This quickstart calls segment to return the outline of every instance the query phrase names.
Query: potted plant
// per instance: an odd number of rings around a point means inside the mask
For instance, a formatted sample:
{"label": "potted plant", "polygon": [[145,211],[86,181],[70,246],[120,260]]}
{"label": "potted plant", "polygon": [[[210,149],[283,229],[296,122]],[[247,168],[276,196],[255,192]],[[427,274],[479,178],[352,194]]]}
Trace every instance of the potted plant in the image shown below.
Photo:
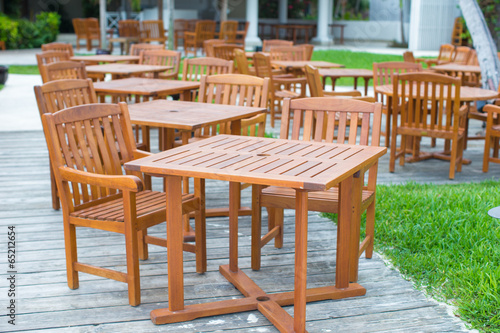
{"label": "potted plant", "polygon": [[6,83],[8,76],[8,67],[6,66],[0,65],[0,84],[3,85]]}

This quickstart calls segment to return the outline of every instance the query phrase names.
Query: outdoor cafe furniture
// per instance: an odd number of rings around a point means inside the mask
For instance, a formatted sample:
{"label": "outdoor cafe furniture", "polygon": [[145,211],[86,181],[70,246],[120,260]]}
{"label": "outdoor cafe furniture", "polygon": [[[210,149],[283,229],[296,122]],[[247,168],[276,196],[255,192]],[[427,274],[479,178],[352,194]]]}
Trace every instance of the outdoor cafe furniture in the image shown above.
{"label": "outdoor cafe furniture", "polygon": [[214,46],[218,45],[222,45],[226,44],[224,40],[220,39],[209,39],[204,41],[203,42],[203,50],[205,54],[205,56],[210,57],[214,57]]}
{"label": "outdoor cafe furniture", "polygon": [[50,81],[66,79],[87,79],[87,74],[85,69],[85,65],[83,62],[67,61],[62,61],[60,62],[56,62],[45,65],[42,68],[43,72],[41,72],[42,80],[44,83]]}
{"label": "outdoor cafe furniture", "polygon": [[[91,104],[72,107],[55,113],[46,113],[41,115],[51,163],[61,200],[63,215],[67,278],[69,289],[79,289],[79,271],[122,282],[127,283],[129,304],[135,307],[141,303],[139,259],[148,259],[148,243],[165,246],[166,238],[159,238],[161,242],[147,235],[147,228],[164,222],[166,216],[165,193],[152,191],[141,172],[128,171],[124,174],[122,164],[151,154],[136,149],[126,103],[117,104]],[[77,236],[76,227],[84,227],[124,234],[125,240],[126,267],[124,272],[98,266],[84,262],[85,258],[77,255]],[[180,195],[177,201],[182,214],[195,213],[196,244],[186,244],[184,249],[196,253],[197,273],[206,272],[206,256],[204,208],[204,193],[201,195],[200,186],[195,186],[195,193]],[[184,241],[181,228],[180,241],[182,248]]]}
{"label": "outdoor cafe furniture", "polygon": [[234,50],[238,49],[244,51],[244,50],[243,46],[235,44],[221,44],[219,45],[214,45],[213,48],[213,55],[214,57],[223,59],[228,60],[234,60],[235,57]]}
{"label": "outdoor cafe furniture", "polygon": [[439,53],[437,59],[425,59],[425,61],[428,67],[429,68],[434,65],[438,65],[448,63],[452,61],[455,48],[455,46],[450,44],[444,44],[440,46],[440,48]]}
{"label": "outdoor cafe furniture", "polygon": [[[156,309],[151,312],[151,318],[154,324],[181,322],[197,318],[253,310],[258,310],[268,318],[271,323],[283,331],[305,332],[306,320],[306,302],[365,295],[366,289],[355,283],[349,283],[349,259],[351,247],[351,224],[357,225],[358,215],[352,213],[359,211],[361,184],[359,173],[374,164],[386,152],[386,148],[358,146],[319,142],[311,142],[226,135],[218,135],[193,143],[174,148],[146,158],[124,164],[127,170],[144,172],[165,178],[167,205],[167,233],[169,237],[167,247],[168,273],[168,308]],[[229,209],[229,264],[220,266],[219,272],[246,297],[209,303],[184,305],[182,225],[176,222],[181,219],[182,177],[192,177],[230,181]],[[254,184],[253,193],[260,190],[261,186],[276,186],[293,188],[296,192],[295,263],[294,292],[267,294],[238,267],[238,194],[242,182]],[[307,289],[307,250],[308,192],[325,190],[338,184],[340,185],[340,195],[335,286]],[[280,307],[294,304],[294,319]],[[239,132],[238,123],[232,131]]]}
{"label": "outdoor cafe furniture", "polygon": [[275,39],[286,39],[291,40],[295,45],[298,40],[302,40],[305,44],[309,43],[309,37],[313,35],[316,29],[316,25],[310,24],[274,24],[273,28],[275,32]]}
{"label": "outdoor cafe furniture", "polygon": [[[286,99],[283,106],[283,115],[281,123],[280,139],[301,140],[308,143],[317,142],[325,142],[342,144],[359,145],[365,148],[369,146],[378,148],[380,140],[380,129],[382,113],[380,103],[371,103],[350,99],[334,99],[327,97],[314,97],[294,100]],[[285,208],[294,208],[296,196],[292,189],[275,186],[270,186],[254,193],[256,197],[252,223],[256,223],[252,229],[252,269],[256,270],[260,269],[260,248],[275,237],[275,247],[282,247],[284,230],[283,219],[283,212]],[[361,201],[358,207],[360,211],[354,211],[355,216],[351,225],[350,274],[350,281],[355,282],[358,278],[358,259],[361,254],[366,251],[366,258],[372,258],[375,221],[375,202],[377,174],[377,162],[372,165],[363,169],[358,176],[360,181],[364,186],[365,171],[368,171],[367,185],[355,200]],[[307,206],[309,211],[338,214],[340,210],[339,201],[339,187],[333,187],[325,191],[314,191],[310,192]],[[266,207],[268,211],[269,232],[261,239],[260,216],[262,207]],[[359,217],[365,211],[367,212],[366,223],[366,236],[359,245],[360,232]],[[314,163],[301,165],[304,170],[311,168]],[[343,151],[337,151],[335,158],[342,158]]]}
{"label": "outdoor cafe furniture", "polygon": [[339,44],[342,45],[344,44],[344,29],[346,25],[347,24],[334,23],[327,25],[329,26],[331,30],[331,34],[332,36],[334,35],[333,30],[334,32],[334,28],[340,28],[340,39]]}
{"label": "outdoor cafe furniture", "polygon": [[212,57],[200,57],[198,58],[188,58],[184,59],[183,67],[182,80],[185,81],[199,81],[203,75],[228,74],[233,72],[234,68],[233,61],[230,61],[218,58]]}
{"label": "outdoor cafe furniture", "polygon": [[231,20],[227,20],[220,23],[220,30],[214,35],[220,39],[225,41],[225,43],[230,44],[236,43],[236,36],[238,28],[238,21]]}
{"label": "outdoor cafe furniture", "polygon": [[141,52],[143,51],[156,50],[161,50],[166,49],[162,46],[164,45],[154,44],[143,43],[140,43],[136,44],[132,44],[130,47],[130,55],[139,57]]}
{"label": "outdoor cafe furniture", "polygon": [[385,137],[385,146],[390,147],[392,114],[393,114],[391,96],[384,93],[384,90],[380,91],[379,87],[387,85],[392,87],[392,76],[396,73],[400,73],[419,72],[423,71],[422,65],[418,63],[400,62],[384,62],[380,63],[373,63],[373,86],[376,99],[384,103],[383,111],[386,115],[385,120],[385,132],[380,133]]}
{"label": "outdoor cafe furniture", "polygon": [[255,69],[250,64],[246,55],[245,51],[241,49],[234,49],[234,60],[236,64],[237,70],[238,73],[248,75],[255,75]]}
{"label": "outdoor cafe furniture", "polygon": [[271,47],[288,47],[293,46],[293,41],[277,39],[265,39],[264,41],[263,39],[262,50],[264,52],[270,52]]}
{"label": "outdoor cafe furniture", "polygon": [[74,18],[72,21],[74,30],[76,35],[76,47],[78,51],[80,48],[80,40],[83,39],[86,41],[86,47],[89,52],[92,48],[92,41],[97,39],[98,43],[98,47],[101,48],[101,40],[99,23],[96,18]]}
{"label": "outdoor cafe furniture", "polygon": [[245,42],[249,27],[250,23],[251,22],[246,21],[244,22],[239,22],[238,25],[238,29],[236,33],[236,38],[235,43],[238,44],[243,45],[244,49],[245,47]]}
{"label": "outdoor cafe furniture", "polygon": [[111,74],[113,80],[119,78],[134,76],[138,76],[142,75],[146,73],[152,73],[154,78],[158,78],[160,72],[164,72],[173,68],[172,66],[161,66],[147,65],[131,64],[114,63],[110,64],[92,65],[86,67],[87,72],[93,74]]}
{"label": "outdoor cafe furniture", "polygon": [[188,56],[191,52],[196,57],[197,50],[203,47],[203,43],[205,40],[214,39],[215,35],[216,22],[212,20],[200,20],[196,22],[196,26],[194,32],[188,31],[184,32],[184,45],[185,55]]}
{"label": "outdoor cafe furniture", "polygon": [[118,21],[118,37],[113,37],[108,39],[111,54],[113,50],[113,43],[118,42],[120,45],[120,54],[125,54],[129,52],[129,47],[131,43],[136,43],[140,42],[140,23],[138,20],[129,19]]}
{"label": "outdoor cafe furniture", "polygon": [[487,114],[486,130],[485,141],[485,145],[483,159],[483,172],[489,172],[489,162],[500,163],[499,152],[500,130],[500,107],[497,105],[486,105],[483,109]]}
{"label": "outdoor cafe furniture", "polygon": [[273,67],[281,68],[290,71],[304,68],[305,65],[310,65],[317,68],[343,68],[345,65],[330,62],[326,61],[292,61],[272,60]]}
{"label": "outdoor cafe furniture", "polygon": [[44,52],[36,54],[37,64],[40,74],[42,78],[42,82],[49,82],[46,76],[46,72],[44,66],[48,64],[57,62],[66,61],[70,61],[70,56],[68,52],[62,51],[47,51],[49,52]]}
{"label": "outdoor cafe furniture", "polygon": [[41,48],[42,52],[55,51],[64,52],[68,52],[71,58],[74,54],[74,53],[72,45],[68,43],[52,42],[53,43],[42,44]]}
{"label": "outdoor cafe furniture", "polygon": [[310,65],[306,65],[304,68],[304,72],[307,80],[311,97],[315,97],[338,96],[345,96],[358,97],[362,95],[358,90],[344,91],[340,92],[330,91],[324,91],[319,70]]}
{"label": "outdoor cafe furniture", "polygon": [[113,55],[103,54],[101,55],[77,56],[70,57],[70,60],[75,61],[82,61],[89,65],[96,65],[100,63],[117,63],[121,62],[128,63],[137,63],[139,60],[139,56],[129,55]]}
{"label": "outdoor cafe furniture", "polygon": [[319,73],[322,77],[323,83],[323,90],[325,87],[327,78],[331,78],[332,84],[332,91],[336,90],[335,89],[335,83],[338,78],[346,77],[350,77],[354,79],[354,89],[357,89],[358,78],[362,78],[364,81],[364,95],[367,96],[368,92],[368,88],[369,80],[373,78],[373,71],[366,69],[335,69],[331,68],[327,69],[323,68],[319,69]]}
{"label": "outdoor cafe furniture", "polygon": [[462,81],[462,86],[481,87],[481,70],[480,66],[468,65],[453,63],[447,63],[449,64],[437,65],[430,68],[437,73],[442,73],[454,77],[460,77]]}
{"label": "outdoor cafe furniture", "polygon": [[[141,51],[140,56],[139,64],[144,65],[171,66],[172,68],[163,73],[159,73],[158,77],[162,79],[171,79],[176,80],[178,79],[180,63],[181,63],[181,53],[177,51],[169,50],[150,50],[146,51]],[[153,76],[150,74],[145,74],[144,77]]]}
{"label": "outdoor cafe furniture", "polygon": [[166,42],[167,38],[166,33],[164,28],[164,24],[163,20],[145,20],[140,22],[140,42],[146,43],[157,42],[161,44],[164,49]]}

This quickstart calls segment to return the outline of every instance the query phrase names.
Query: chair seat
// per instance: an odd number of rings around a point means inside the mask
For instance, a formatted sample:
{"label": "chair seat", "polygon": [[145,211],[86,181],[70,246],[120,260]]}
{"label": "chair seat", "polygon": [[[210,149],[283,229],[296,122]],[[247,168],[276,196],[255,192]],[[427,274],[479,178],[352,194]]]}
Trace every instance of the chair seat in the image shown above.
{"label": "chair seat", "polygon": [[286,90],[280,90],[282,91],[277,91],[275,92],[275,96],[279,98],[293,98],[300,97],[300,94],[298,93]]}
{"label": "chair seat", "polygon": [[[319,211],[327,213],[338,213],[339,192],[338,187],[334,187],[326,191],[309,192],[308,197],[308,210],[313,211]],[[272,207],[275,202],[277,202],[276,197],[280,197],[279,206],[280,208],[295,209],[295,190],[290,188],[286,188],[271,186],[263,189],[261,198],[263,206]],[[375,197],[375,191],[362,190],[362,202],[361,209],[364,210],[372,202]]]}

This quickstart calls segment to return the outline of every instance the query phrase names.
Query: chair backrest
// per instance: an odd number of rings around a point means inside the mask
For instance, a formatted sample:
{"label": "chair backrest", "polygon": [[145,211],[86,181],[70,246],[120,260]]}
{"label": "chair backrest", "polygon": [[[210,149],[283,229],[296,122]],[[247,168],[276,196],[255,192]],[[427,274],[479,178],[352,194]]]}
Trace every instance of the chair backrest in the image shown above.
{"label": "chair backrest", "polygon": [[66,61],[70,61],[70,56],[68,52],[64,51],[49,51],[37,54],[36,55],[38,68],[40,73],[42,77],[42,82],[47,82],[48,80],[46,76],[46,71],[44,67],[45,65],[56,62]]}
{"label": "chair backrest", "polygon": [[427,132],[430,134],[440,132],[443,136],[445,132],[450,133],[454,131],[458,131],[459,125],[460,92],[461,86],[461,79],[439,74],[427,73],[411,73],[401,74],[395,73],[393,76],[393,109],[400,114],[399,120],[400,124],[397,125],[398,119],[397,115],[393,117],[393,122],[394,126],[417,129],[419,133]]}
{"label": "chair backrest", "polygon": [[99,22],[97,18],[86,18],[85,21],[85,25],[88,38],[89,37],[96,38],[100,38],[100,29]]}
{"label": "chair backrest", "polygon": [[162,50],[145,50],[140,53],[140,57],[139,64],[151,65],[164,66],[173,66],[173,69],[167,70],[167,73],[178,74],[179,72],[180,63],[181,59],[181,55],[179,51],[166,50],[160,49]]}
{"label": "chair backrest", "polygon": [[253,57],[254,63],[254,67],[256,72],[256,76],[261,77],[261,78],[268,77],[272,78],[272,73],[271,60],[270,56],[264,53],[260,52],[256,52]]}
{"label": "chair backrest", "polygon": [[[42,121],[49,152],[50,159],[62,203],[63,209],[68,209],[70,213],[86,203],[119,193],[116,189],[84,184],[85,176],[81,175],[82,183],[63,181],[61,168],[64,167],[85,172],[104,175],[124,175],[122,164],[133,159],[133,154],[136,149],[127,106],[124,102],[119,104],[93,104],[71,107],[55,113],[47,113],[42,115]],[[126,173],[141,177],[140,173],[127,171]],[[136,181],[130,178],[131,183]]]}
{"label": "chair backrest", "polygon": [[459,46],[455,48],[455,49],[452,60],[453,63],[466,64],[471,56],[472,49],[466,46]]}
{"label": "chair backrest", "polygon": [[35,86],[34,89],[40,115],[47,113],[53,113],[63,109],[75,106],[94,103],[97,103],[97,98],[91,79],[84,80],[66,80],[54,81],[46,83],[41,86]]}
{"label": "chair backrest", "polygon": [[467,65],[475,66],[479,66],[479,62],[478,60],[477,53],[473,48],[470,53],[469,59],[468,60],[466,64]]}
{"label": "chair backrest", "polygon": [[[207,103],[267,108],[269,87],[269,79],[258,78],[258,77],[239,74],[225,74],[221,75],[215,75],[205,76],[201,77],[198,102]],[[201,130],[202,135],[214,135],[217,129],[216,125]],[[230,134],[229,124],[219,124],[219,133],[223,133]]]}
{"label": "chair backrest", "polygon": [[186,31],[194,32],[196,28],[196,23],[200,20],[198,19],[188,19],[187,22],[186,27]]}
{"label": "chair backrest", "polygon": [[73,19],[72,20],[73,26],[75,33],[76,34],[78,38],[86,38],[87,33],[86,28],[85,18],[75,18]]}
{"label": "chair backrest", "polygon": [[373,63],[373,82],[374,88],[380,85],[386,85],[392,83],[392,77],[394,73],[421,72],[423,69],[421,63],[397,62],[383,62],[381,63]]}
{"label": "chair backrest", "polygon": [[201,58],[184,58],[182,80],[185,81],[199,81],[203,75],[228,74],[233,73],[233,61],[229,61],[222,59],[211,57],[205,57]]}
{"label": "chair backrest", "polygon": [[301,44],[303,45],[299,45],[304,48],[305,55],[305,59],[306,61],[310,61],[312,58],[312,57],[314,50],[314,45],[310,44]]}
{"label": "chair backrest", "polygon": [[222,22],[221,22],[220,26],[219,39],[225,40],[227,44],[228,43],[235,43],[236,41],[236,35],[238,28],[238,21],[235,21],[227,20]]}
{"label": "chair backrest", "polygon": [[243,44],[241,45],[245,46],[245,41],[250,23],[247,21],[243,22],[239,22],[236,37],[236,41],[234,41],[238,44]]}
{"label": "chair backrest", "polygon": [[166,39],[164,25],[163,20],[145,20],[141,22],[140,28],[141,34],[141,40],[144,42],[149,42],[156,41],[164,44]]}
{"label": "chair backrest", "polygon": [[407,51],[403,53],[403,58],[404,62],[415,63],[416,61],[414,55],[412,51]]}
{"label": "chair backrest", "polygon": [[236,64],[238,72],[241,74],[249,75],[249,64],[245,51],[242,49],[237,48],[233,50],[234,54],[234,60]]}
{"label": "chair backrest", "polygon": [[203,41],[203,45],[204,51],[207,57],[214,57],[214,46],[216,45],[220,45],[225,44],[225,41],[221,39],[209,39]]}
{"label": "chair backrest", "polygon": [[324,97],[323,91],[323,87],[318,69],[310,65],[305,65],[304,70],[305,74],[309,88],[311,96],[312,97]]}
{"label": "chair backrest", "polygon": [[158,50],[162,50],[165,48],[161,45],[144,43],[140,43],[138,44],[132,44],[130,48],[130,55],[139,56],[140,56],[141,51]]}
{"label": "chair backrest", "polygon": [[182,32],[187,30],[188,26],[188,20],[186,19],[175,19],[174,22],[174,29],[178,31],[182,31]]}
{"label": "chair backrest", "polygon": [[453,55],[455,47],[454,45],[448,44],[444,44],[440,46],[439,54],[437,60],[441,62],[451,62],[452,60]]}
{"label": "chair backrest", "polygon": [[276,39],[271,39],[269,40],[263,40],[262,51],[265,52],[270,52],[271,47],[282,47],[293,46],[293,41],[282,40]]}
{"label": "chair backrest", "polygon": [[271,60],[292,61],[302,61],[306,60],[306,50],[301,46],[290,46],[286,47],[270,47],[270,54]]}
{"label": "chair backrest", "polygon": [[42,44],[41,48],[43,52],[53,51],[64,52],[68,52],[70,56],[70,57],[74,56],[74,53],[72,45],[68,43],[66,43],[52,42],[54,43]]}
{"label": "chair backrest", "polygon": [[238,45],[234,44],[222,44],[220,45],[214,45],[213,47],[214,53],[214,57],[223,59],[228,60],[234,60],[235,57],[234,52],[235,49],[239,49],[244,51],[244,50],[243,46]]}
{"label": "chair backrest", "polygon": [[44,83],[57,80],[74,79],[87,79],[87,75],[84,62],[62,61],[48,64],[43,66],[44,74],[42,74],[42,79]]}
{"label": "chair backrest", "polygon": [[121,20],[118,22],[118,26],[119,36],[122,37],[140,37],[140,22],[136,20],[130,19],[126,19],[128,20]]}
{"label": "chair backrest", "polygon": [[205,40],[212,39],[214,39],[215,34],[216,22],[212,20],[198,20],[196,23],[195,29],[196,39],[197,40],[201,42]]}

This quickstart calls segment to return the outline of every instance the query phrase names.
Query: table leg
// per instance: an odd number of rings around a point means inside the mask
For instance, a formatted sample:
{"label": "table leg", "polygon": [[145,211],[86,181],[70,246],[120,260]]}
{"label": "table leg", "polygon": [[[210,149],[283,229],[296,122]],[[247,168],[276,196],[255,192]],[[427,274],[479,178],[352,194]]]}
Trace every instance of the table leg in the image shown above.
{"label": "table leg", "polygon": [[361,216],[361,209],[360,205],[362,201],[362,188],[364,180],[363,174],[362,176],[360,172],[355,173],[353,178],[352,197],[352,211],[350,249],[350,257],[349,261],[350,273],[349,271],[350,282],[356,282],[358,279],[359,253],[360,232]]}
{"label": "table leg", "polygon": [[294,303],[294,332],[305,332],[306,312],[306,295],[307,273],[307,235],[308,213],[308,193],[307,191],[296,189],[295,220],[295,280]]}
{"label": "table leg", "polygon": [[337,238],[336,272],[335,274],[336,282],[336,288],[340,289],[349,288],[349,244],[351,235],[351,223],[354,210],[353,203],[353,177],[351,176],[342,181],[339,185],[339,210],[338,215]]}
{"label": "table leg", "polygon": [[368,96],[368,90],[369,78],[364,78],[365,96]]}
{"label": "table leg", "polygon": [[183,272],[183,232],[182,225],[178,222],[182,220],[182,187],[181,185],[182,177],[176,176],[165,176],[165,183],[167,213],[166,215],[167,225],[167,235],[168,239],[167,246],[168,274],[168,287],[169,311],[179,311],[184,309],[184,295]]}
{"label": "table leg", "polygon": [[232,272],[238,271],[238,215],[240,203],[241,188],[241,184],[238,182],[230,182],[229,187],[229,232],[230,236],[229,243],[229,267]]}
{"label": "table leg", "polygon": [[357,90],[358,77],[353,77],[354,81],[354,89]]}

